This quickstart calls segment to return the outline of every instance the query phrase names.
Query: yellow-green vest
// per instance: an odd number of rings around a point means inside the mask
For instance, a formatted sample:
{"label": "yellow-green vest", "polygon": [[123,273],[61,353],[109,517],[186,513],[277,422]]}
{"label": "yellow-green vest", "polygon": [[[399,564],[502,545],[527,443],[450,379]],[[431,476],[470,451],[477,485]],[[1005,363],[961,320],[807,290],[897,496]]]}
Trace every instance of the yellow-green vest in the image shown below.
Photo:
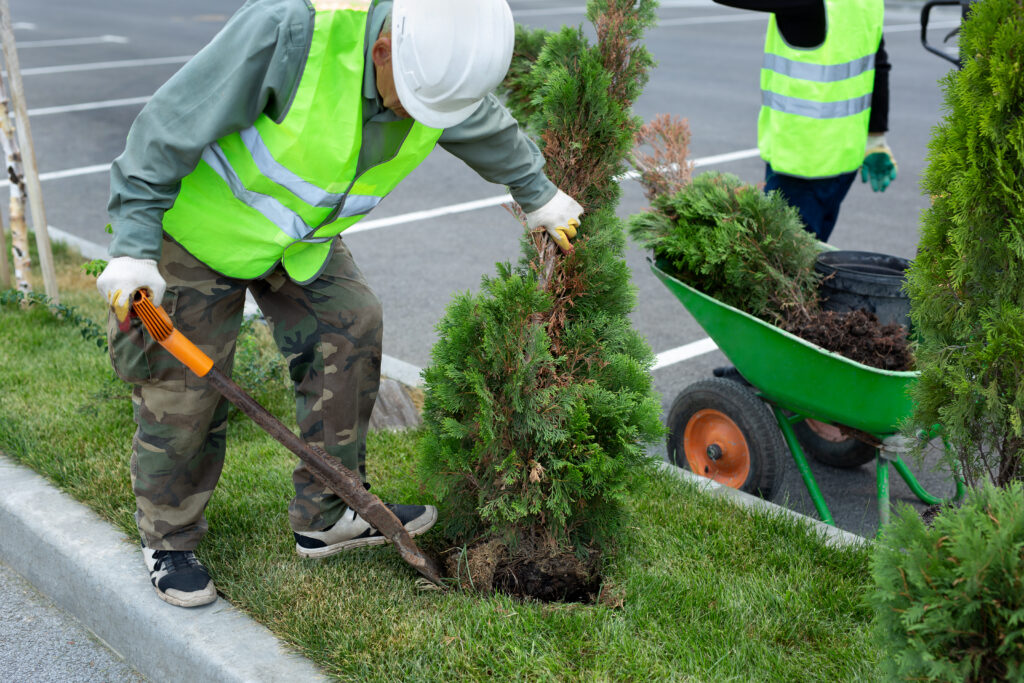
{"label": "yellow-green vest", "polygon": [[826,36],[822,45],[807,49],[790,46],[778,30],[774,13],[770,17],[760,78],[762,101],[758,122],[758,143],[762,158],[778,173],[808,178],[825,178],[856,170],[863,163],[874,80],[874,61],[881,39],[884,9],[883,0],[825,0]]}
{"label": "yellow-green vest", "polygon": [[314,26],[307,60],[290,108],[279,124],[263,113],[248,129],[226,135],[205,148],[197,168],[183,180],[176,203],[164,214],[163,229],[195,257],[223,275],[244,279],[260,278],[281,262],[291,279],[303,285],[317,278],[330,256],[333,238],[368,214],[399,182],[426,158],[443,132],[409,120],[363,124],[362,103],[366,26],[370,0],[323,0],[315,3]]}

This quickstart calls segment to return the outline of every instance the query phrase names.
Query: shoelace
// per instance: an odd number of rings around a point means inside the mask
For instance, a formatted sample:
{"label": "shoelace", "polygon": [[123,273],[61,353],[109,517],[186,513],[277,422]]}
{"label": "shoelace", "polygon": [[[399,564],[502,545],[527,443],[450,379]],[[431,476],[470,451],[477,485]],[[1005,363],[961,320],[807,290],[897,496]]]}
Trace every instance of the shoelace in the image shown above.
{"label": "shoelace", "polygon": [[194,568],[203,569],[202,565],[195,557],[193,551],[156,551],[153,558],[158,561],[157,568],[165,568],[169,573]]}

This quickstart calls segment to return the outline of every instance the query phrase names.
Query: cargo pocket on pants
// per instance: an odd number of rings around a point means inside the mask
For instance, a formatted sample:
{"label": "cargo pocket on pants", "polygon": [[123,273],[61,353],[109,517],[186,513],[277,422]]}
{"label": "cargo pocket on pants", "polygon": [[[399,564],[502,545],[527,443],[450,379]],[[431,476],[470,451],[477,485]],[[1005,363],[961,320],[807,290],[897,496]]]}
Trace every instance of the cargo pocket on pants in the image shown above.
{"label": "cargo pocket on pants", "polygon": [[[112,310],[108,312],[107,333],[109,354],[112,366],[118,377],[126,382],[137,385],[159,380],[182,379],[184,367],[154,341],[137,317],[129,317],[130,325],[127,332],[122,332],[116,317]],[[168,314],[173,317],[177,299],[177,292],[168,290],[164,295],[161,305]]]}

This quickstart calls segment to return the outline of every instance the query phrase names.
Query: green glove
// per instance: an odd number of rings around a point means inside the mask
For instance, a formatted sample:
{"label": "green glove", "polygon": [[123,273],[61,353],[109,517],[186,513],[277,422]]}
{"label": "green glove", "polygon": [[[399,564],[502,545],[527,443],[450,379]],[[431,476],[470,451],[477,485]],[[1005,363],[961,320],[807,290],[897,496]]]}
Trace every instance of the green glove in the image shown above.
{"label": "green glove", "polygon": [[864,160],[861,169],[862,183],[870,181],[873,192],[883,192],[897,176],[897,165],[890,149],[886,142],[884,134],[869,134]]}

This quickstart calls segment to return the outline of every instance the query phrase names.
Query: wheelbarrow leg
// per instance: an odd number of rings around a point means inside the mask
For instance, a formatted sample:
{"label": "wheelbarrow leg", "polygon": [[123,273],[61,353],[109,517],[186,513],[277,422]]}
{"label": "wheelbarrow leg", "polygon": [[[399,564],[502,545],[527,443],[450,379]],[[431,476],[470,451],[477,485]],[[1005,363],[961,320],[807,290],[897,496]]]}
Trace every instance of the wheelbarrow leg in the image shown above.
{"label": "wheelbarrow leg", "polygon": [[889,523],[890,515],[890,489],[888,461],[885,455],[883,455],[883,449],[876,449],[876,470],[877,492],[877,500],[879,520],[879,530]]}
{"label": "wheelbarrow leg", "polygon": [[[818,513],[820,518],[825,523],[835,527],[835,523],[823,496],[812,473],[806,456],[794,432],[790,419],[776,406],[772,405],[773,411],[782,433],[807,490]],[[805,418],[795,415],[793,419],[798,421]]]}
{"label": "wheelbarrow leg", "polygon": [[895,435],[885,438],[878,452],[876,469],[877,473],[880,529],[890,521],[889,466],[890,461],[893,468],[905,482],[910,490],[924,503],[934,505],[950,502],[957,502],[963,497],[964,491],[963,481],[954,468],[953,476],[956,486],[955,496],[951,499],[937,497],[929,493],[918,481],[908,466],[902,459],[901,454],[909,452],[912,448],[912,443],[906,436]]}

